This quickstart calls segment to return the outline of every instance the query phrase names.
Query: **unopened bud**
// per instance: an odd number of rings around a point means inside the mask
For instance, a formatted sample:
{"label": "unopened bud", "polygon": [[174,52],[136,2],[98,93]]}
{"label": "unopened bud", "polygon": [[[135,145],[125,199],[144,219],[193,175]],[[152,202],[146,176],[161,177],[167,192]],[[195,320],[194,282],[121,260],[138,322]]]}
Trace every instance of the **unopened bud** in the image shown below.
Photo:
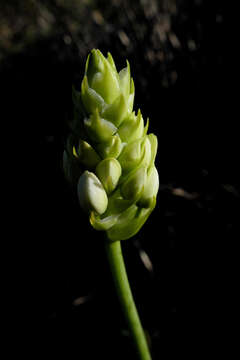
{"label": "unopened bud", "polygon": [[146,181],[147,175],[146,166],[145,168],[144,166],[139,168],[135,171],[133,171],[122,185],[121,188],[121,193],[122,195],[125,199],[135,201],[141,194],[143,190]]}
{"label": "unopened bud", "polygon": [[101,183],[95,174],[86,170],[80,177],[78,183],[77,188],[78,196],[80,204],[84,211],[88,212],[94,211],[101,215],[106,211],[108,203],[107,195]]}
{"label": "unopened bud", "polygon": [[108,194],[112,192],[116,187],[118,183],[119,179],[121,175],[121,167],[118,161],[114,158],[109,158],[102,160],[98,165],[96,169],[96,174],[100,180],[107,193]]}
{"label": "unopened bud", "polygon": [[126,98],[129,96],[130,90],[130,66],[128,60],[127,63],[127,67],[123,68],[119,73],[119,81],[121,89]]}
{"label": "unopened bud", "polygon": [[144,122],[140,111],[139,109],[137,116],[136,116],[134,112],[130,115],[129,116],[118,129],[118,133],[120,137],[123,142],[130,142],[140,138],[143,136],[144,126]]}
{"label": "unopened bud", "polygon": [[92,115],[88,118],[84,120],[84,122],[85,128],[88,134],[91,139],[92,140],[99,143],[100,142],[104,142],[111,138],[117,131],[117,128],[110,122],[102,118],[99,114],[99,112],[97,108]]}
{"label": "unopened bud", "polygon": [[143,144],[143,156],[141,161],[141,165],[145,165],[147,168],[150,164],[152,151],[151,148],[151,143],[149,139],[148,135],[147,135]]}
{"label": "unopened bud", "polygon": [[149,167],[152,167],[154,164],[157,152],[158,145],[158,141],[156,135],[155,135],[151,133],[152,134],[147,135],[148,138],[151,144],[151,158],[150,162]]}
{"label": "unopened bud", "polygon": [[73,154],[75,157],[79,159],[79,161],[89,169],[94,169],[101,160],[99,156],[90,144],[83,140],[81,140],[79,141],[79,145],[76,150],[74,146],[73,149]]}
{"label": "unopened bud", "polygon": [[102,113],[102,116],[106,119],[110,121],[116,126],[118,127],[124,120],[127,115],[128,108],[127,107],[127,103],[125,98],[123,94],[120,94],[115,100],[112,104],[105,106]]}
{"label": "unopened bud", "polygon": [[138,205],[142,207],[148,208],[150,205],[152,201],[153,197],[156,197],[159,187],[159,178],[157,170],[155,166],[152,166],[148,171],[146,183],[144,187],[144,189],[140,199],[138,202]]}
{"label": "unopened bud", "polygon": [[104,105],[104,101],[102,97],[96,91],[89,87],[87,76],[85,75],[82,82],[81,87],[81,99],[85,109],[89,114],[95,111],[97,107],[98,108],[102,108]]}
{"label": "unopened bud", "polygon": [[102,158],[112,157],[117,158],[121,152],[123,146],[120,138],[118,134],[117,134],[113,136],[106,142],[101,143],[97,144],[96,145],[98,152]]}
{"label": "unopened bud", "polygon": [[141,165],[148,165],[150,161],[151,157],[151,145],[149,140],[146,136],[144,137],[136,140],[126,145],[119,157],[118,159],[122,167],[123,171],[125,173],[130,171],[137,167],[141,162]]}
{"label": "unopened bud", "polygon": [[101,96],[107,104],[111,104],[119,94],[120,90],[118,78],[116,73],[113,69],[108,59],[107,60],[99,50],[93,49],[88,60],[86,68],[86,73],[89,80],[89,84],[91,88],[101,95]]}

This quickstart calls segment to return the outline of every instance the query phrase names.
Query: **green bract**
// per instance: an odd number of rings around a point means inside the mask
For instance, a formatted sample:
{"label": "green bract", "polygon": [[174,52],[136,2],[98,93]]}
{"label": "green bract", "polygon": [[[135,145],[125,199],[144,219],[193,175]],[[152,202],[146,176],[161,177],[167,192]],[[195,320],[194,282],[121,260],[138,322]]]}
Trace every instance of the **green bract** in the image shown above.
{"label": "green bract", "polygon": [[63,159],[63,167],[67,178],[77,189],[80,205],[89,213],[91,225],[97,230],[106,231],[108,238],[113,241],[128,239],[138,232],[156,205],[156,198],[159,186],[158,172],[154,164],[157,150],[157,137],[153,134],[147,134],[149,122],[145,124],[140,110],[136,114],[133,110],[134,94],[134,84],[130,74],[130,66],[127,61],[127,67],[118,72],[110,52],[106,59],[100,51],[93,49],[89,55],[86,64],[84,77],[81,86],[81,93],[73,89],[74,118],[71,124],[72,133],[68,138]]}

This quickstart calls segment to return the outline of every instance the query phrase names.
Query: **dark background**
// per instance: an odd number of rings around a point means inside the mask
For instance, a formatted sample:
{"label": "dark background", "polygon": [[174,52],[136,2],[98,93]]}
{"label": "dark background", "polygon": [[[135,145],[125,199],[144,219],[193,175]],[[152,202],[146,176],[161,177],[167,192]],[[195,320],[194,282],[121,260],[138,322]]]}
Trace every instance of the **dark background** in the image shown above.
{"label": "dark background", "polygon": [[[1,2],[0,9],[0,92],[4,114],[2,122],[9,129],[1,134],[3,140],[7,140],[4,153],[9,153],[13,184],[9,192],[13,195],[14,228],[19,232],[10,243],[16,262],[13,270],[17,285],[14,306],[22,321],[28,324],[28,340],[21,342],[34,358],[40,354],[50,354],[55,358],[61,354],[69,359],[93,359],[100,357],[107,359],[135,358],[131,344],[113,288],[104,253],[102,235],[91,228],[86,217],[81,213],[76,197],[64,179],[61,163],[64,143],[69,132],[68,125],[72,112],[71,88],[73,83],[79,90],[87,55],[92,48],[99,48],[105,55],[110,51],[119,70],[125,66],[125,59],[129,59],[136,89],[135,110],[140,108],[145,119],[150,118],[150,131],[158,135],[159,147],[156,163],[160,177],[160,186],[157,206],[150,218],[136,237],[122,244],[130,281],[142,321],[148,333],[154,359],[171,358],[179,351],[182,328],[177,327],[176,314],[179,307],[177,299],[184,299],[183,304],[192,315],[196,325],[207,319],[208,326],[201,338],[202,345],[212,341],[209,328],[214,321],[222,286],[225,281],[228,254],[224,252],[225,244],[235,244],[237,239],[239,207],[239,189],[237,145],[231,123],[232,98],[227,99],[231,88],[229,82],[230,67],[227,62],[229,52],[226,48],[225,16],[221,1],[211,2],[202,0],[96,1],[23,1]],[[144,252],[149,256],[150,264],[143,259]],[[186,349],[189,343],[185,339],[181,343]]]}

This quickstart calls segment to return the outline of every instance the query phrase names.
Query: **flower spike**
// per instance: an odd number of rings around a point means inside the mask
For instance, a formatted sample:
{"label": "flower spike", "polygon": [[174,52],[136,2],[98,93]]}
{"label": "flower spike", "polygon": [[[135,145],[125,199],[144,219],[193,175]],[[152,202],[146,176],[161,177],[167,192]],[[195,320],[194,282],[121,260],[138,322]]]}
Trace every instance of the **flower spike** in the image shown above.
{"label": "flower spike", "polygon": [[81,92],[73,91],[74,111],[75,116],[72,128],[74,135],[75,142],[64,156],[64,168],[68,179],[75,178],[72,182],[76,184],[76,177],[80,176],[77,188],[80,204],[90,215],[90,222],[95,229],[106,231],[109,241],[124,240],[133,236],[142,226],[155,206],[159,183],[157,170],[154,164],[157,150],[157,137],[153,134],[148,134],[149,119],[145,124],[139,108],[136,116],[133,106],[135,90],[128,60],[125,68],[118,72],[112,56],[109,52],[106,57],[97,49],[93,49],[87,58],[84,75],[81,86]]}

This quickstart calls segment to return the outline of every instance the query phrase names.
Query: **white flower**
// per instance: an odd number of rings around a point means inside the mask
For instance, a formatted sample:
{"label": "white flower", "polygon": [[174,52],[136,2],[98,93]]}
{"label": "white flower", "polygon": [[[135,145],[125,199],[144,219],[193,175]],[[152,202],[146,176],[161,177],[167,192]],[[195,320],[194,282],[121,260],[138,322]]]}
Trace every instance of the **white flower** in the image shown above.
{"label": "white flower", "polygon": [[84,211],[89,212],[94,211],[101,215],[106,211],[108,203],[108,198],[106,193],[101,183],[95,174],[86,170],[80,177],[78,183],[77,188],[78,196],[80,204]]}

